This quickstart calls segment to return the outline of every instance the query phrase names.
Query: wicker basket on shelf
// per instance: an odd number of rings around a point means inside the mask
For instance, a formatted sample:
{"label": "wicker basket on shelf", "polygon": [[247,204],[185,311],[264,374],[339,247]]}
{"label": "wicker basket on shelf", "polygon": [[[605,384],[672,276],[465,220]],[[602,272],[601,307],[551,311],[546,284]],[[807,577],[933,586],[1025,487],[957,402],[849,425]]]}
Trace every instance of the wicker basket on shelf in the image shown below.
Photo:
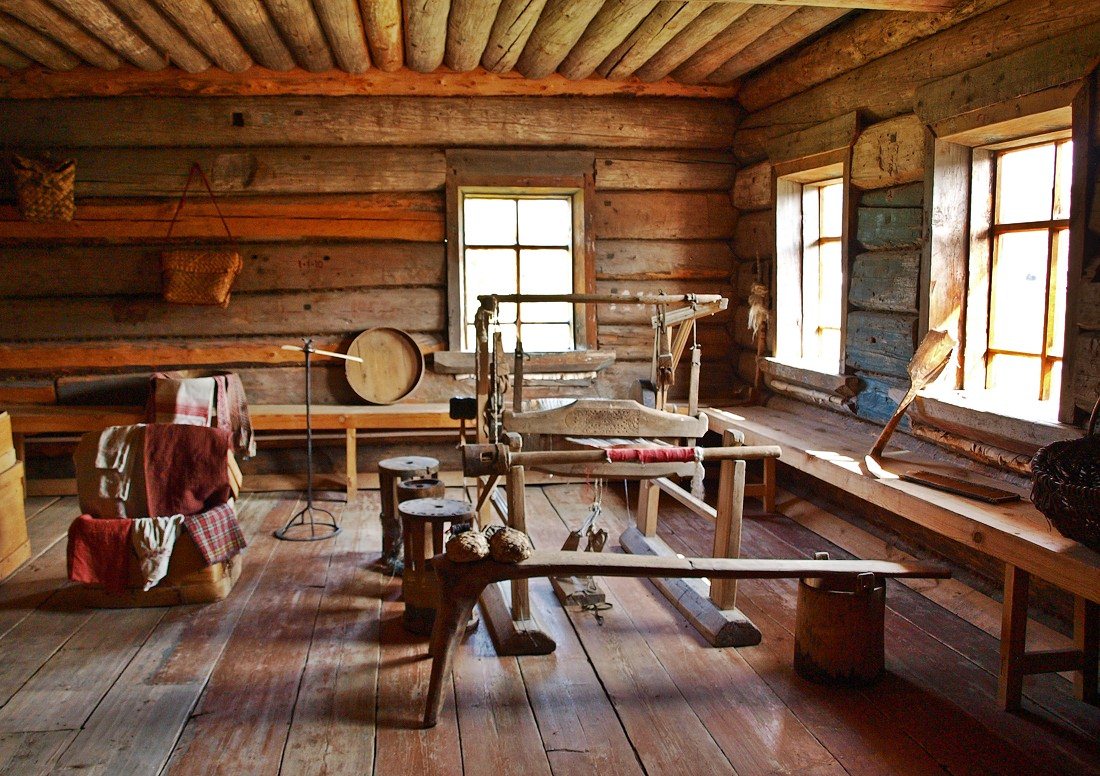
{"label": "wicker basket on shelf", "polygon": [[1091,414],[1085,436],[1081,439],[1055,442],[1039,450],[1032,462],[1034,481],[1031,498],[1033,503],[1053,524],[1060,533],[1100,553],[1100,435],[1095,434],[1100,406],[1099,398]]}
{"label": "wicker basket on shelf", "polygon": [[57,161],[42,159],[34,159],[12,154],[11,167],[16,194],[18,211],[23,219],[33,222],[71,222],[75,214],[74,189],[75,185],[76,165],[74,160]]}
{"label": "wicker basket on shelf", "polygon": [[169,303],[187,305],[228,306],[232,287],[244,264],[227,221],[222,213],[209,182],[198,163],[194,163],[169,225],[166,241],[170,242],[172,233],[186,200],[189,188],[196,177],[202,182],[230,243],[230,247],[178,246],[170,245],[161,252],[162,291],[164,299]]}

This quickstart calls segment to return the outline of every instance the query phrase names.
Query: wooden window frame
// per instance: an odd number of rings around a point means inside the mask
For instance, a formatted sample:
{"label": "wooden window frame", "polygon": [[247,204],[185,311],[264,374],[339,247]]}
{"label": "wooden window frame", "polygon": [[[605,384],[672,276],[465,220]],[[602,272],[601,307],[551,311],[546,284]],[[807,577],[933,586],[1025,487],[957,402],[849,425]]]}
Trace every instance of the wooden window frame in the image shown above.
{"label": "wooden window frame", "polygon": [[[832,180],[840,180],[843,190],[842,226],[840,239],[841,251],[841,299],[847,300],[849,281],[849,246],[851,239],[853,209],[851,199],[851,145],[774,164],[776,260],[772,281],[775,326],[769,330],[769,348],[778,360],[788,366],[818,374],[844,375],[846,371],[846,341],[848,305],[842,301],[840,312],[840,344],[836,372],[825,372],[812,368],[801,356],[796,360],[778,355],[779,330],[796,328],[799,332],[799,352],[802,353],[802,275],[804,259],[803,193],[806,186]],[[797,276],[798,282],[790,284],[797,289],[797,304],[783,304],[780,296],[790,299],[790,291],[778,287],[781,275]],[[798,227],[784,228],[784,224]]]}
{"label": "wooden window frame", "polygon": [[[574,289],[576,293],[592,293],[595,289],[595,237],[592,225],[592,207],[595,195],[595,155],[590,153],[568,152],[521,152],[466,150],[450,150],[446,152],[447,166],[446,189],[447,287],[448,349],[457,352],[462,352],[463,311],[461,193],[489,193],[503,195],[569,195],[573,202],[572,240]],[[579,305],[574,307],[574,341],[576,351],[595,350],[597,341],[596,310],[594,305]]]}
{"label": "wooden window frame", "polygon": [[[960,406],[973,405],[976,410],[1004,411],[1003,407],[994,409],[983,401],[984,387],[989,313],[989,275],[992,264],[993,228],[992,197],[996,151],[1068,134],[1074,140],[1066,304],[1067,322],[1063,346],[1061,395],[1055,398],[1058,423],[1076,422],[1073,392],[1076,328],[1073,324],[1083,271],[1089,138],[1090,91],[1085,81],[1076,81],[944,120],[931,124],[934,137],[927,154],[932,172],[926,183],[926,221],[932,226],[923,257],[920,314],[921,335],[930,329],[946,331],[960,343],[937,390],[966,398]],[[1020,416],[1043,424],[1054,418]],[[953,403],[960,398],[946,398]]]}

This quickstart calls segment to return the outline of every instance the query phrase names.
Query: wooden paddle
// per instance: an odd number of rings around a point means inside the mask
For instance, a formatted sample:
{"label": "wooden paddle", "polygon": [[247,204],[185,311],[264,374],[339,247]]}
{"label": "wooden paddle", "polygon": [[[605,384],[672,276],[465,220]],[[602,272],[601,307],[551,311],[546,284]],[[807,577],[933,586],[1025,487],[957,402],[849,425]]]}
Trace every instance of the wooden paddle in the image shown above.
{"label": "wooden paddle", "polygon": [[911,386],[899,404],[894,414],[884,427],[871,450],[869,456],[879,457],[908,407],[915,398],[918,392],[931,383],[939,376],[947,365],[956,343],[951,336],[944,332],[932,330],[927,333],[918,347],[907,368],[911,381]]}

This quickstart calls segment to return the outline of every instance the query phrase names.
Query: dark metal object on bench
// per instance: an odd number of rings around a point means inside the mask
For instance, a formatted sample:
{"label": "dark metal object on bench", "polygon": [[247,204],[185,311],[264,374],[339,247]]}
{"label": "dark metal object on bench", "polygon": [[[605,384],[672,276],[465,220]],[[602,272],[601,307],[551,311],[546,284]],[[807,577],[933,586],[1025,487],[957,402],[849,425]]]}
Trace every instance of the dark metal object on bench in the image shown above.
{"label": "dark metal object on bench", "polygon": [[908,578],[948,578],[950,571],[925,564],[878,561],[790,560],[703,558],[601,554],[562,551],[536,551],[530,558],[515,564],[504,564],[489,560],[457,565],[441,554],[432,559],[431,564],[440,584],[440,603],[431,640],[432,667],[425,708],[424,727],[434,727],[442,707],[442,686],[451,670],[455,653],[465,627],[482,591],[491,584],[508,580],[570,575],[589,575],[658,578],[761,579],[795,578],[842,579],[869,572],[883,577]]}

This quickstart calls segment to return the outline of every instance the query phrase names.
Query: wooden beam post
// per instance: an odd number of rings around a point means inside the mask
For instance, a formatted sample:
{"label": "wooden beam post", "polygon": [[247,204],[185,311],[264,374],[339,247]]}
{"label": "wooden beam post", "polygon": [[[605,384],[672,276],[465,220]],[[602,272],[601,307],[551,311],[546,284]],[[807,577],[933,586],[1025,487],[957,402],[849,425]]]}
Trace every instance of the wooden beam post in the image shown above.
{"label": "wooden beam post", "polygon": [[1005,573],[1000,650],[1000,670],[998,688],[998,701],[1003,710],[1016,710],[1020,709],[1024,671],[1024,657],[1026,646],[1026,635],[1030,574],[1014,565],[1006,564]]}

